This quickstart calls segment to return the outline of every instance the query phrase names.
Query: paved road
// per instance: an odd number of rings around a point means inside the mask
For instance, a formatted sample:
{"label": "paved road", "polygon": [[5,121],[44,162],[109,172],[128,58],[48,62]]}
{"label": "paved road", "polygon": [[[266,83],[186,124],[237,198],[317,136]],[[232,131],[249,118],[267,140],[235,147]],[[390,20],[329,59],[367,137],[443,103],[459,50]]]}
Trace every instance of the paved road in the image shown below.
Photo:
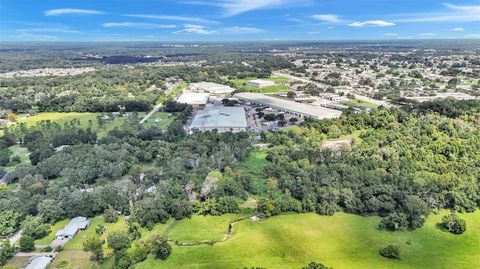
{"label": "paved road", "polygon": [[14,255],[14,256],[21,257],[25,257],[42,256],[47,256],[51,255],[52,256],[56,256],[56,253],[54,252],[19,252]]}
{"label": "paved road", "polygon": [[15,243],[21,238],[23,230],[22,229],[20,230],[11,237],[9,239],[11,244],[14,244]]}
{"label": "paved road", "polygon": [[[272,75],[286,77],[293,80],[301,81],[307,83],[311,83],[319,87],[331,87],[328,85],[320,82],[312,81],[311,80],[281,72],[276,71],[272,73],[274,74]],[[355,96],[355,98],[365,102],[369,102],[375,104],[379,106],[383,106],[389,108],[395,106],[390,103],[389,102],[375,99],[365,96],[351,93]]]}

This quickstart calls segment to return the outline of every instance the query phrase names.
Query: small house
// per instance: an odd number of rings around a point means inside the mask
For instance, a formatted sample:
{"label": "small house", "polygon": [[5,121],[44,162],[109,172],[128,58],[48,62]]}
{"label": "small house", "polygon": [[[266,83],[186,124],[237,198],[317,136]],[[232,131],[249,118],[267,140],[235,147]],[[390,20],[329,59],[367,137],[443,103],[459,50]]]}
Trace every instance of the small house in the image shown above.
{"label": "small house", "polygon": [[28,264],[25,268],[24,266],[24,269],[46,269],[51,262],[52,262],[53,258],[52,256],[36,256],[31,258],[30,259]]}
{"label": "small house", "polygon": [[64,229],[57,231],[56,236],[57,239],[61,239],[61,240],[69,238],[73,238],[78,232],[83,230],[87,228],[89,226],[90,222],[91,221],[84,217],[76,217],[71,220],[64,228]]}

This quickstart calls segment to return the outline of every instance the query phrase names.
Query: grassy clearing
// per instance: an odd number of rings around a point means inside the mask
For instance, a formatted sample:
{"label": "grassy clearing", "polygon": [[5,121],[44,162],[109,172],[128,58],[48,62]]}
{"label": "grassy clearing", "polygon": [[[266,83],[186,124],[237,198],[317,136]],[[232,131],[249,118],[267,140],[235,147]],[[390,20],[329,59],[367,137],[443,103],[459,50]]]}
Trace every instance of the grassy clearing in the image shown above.
{"label": "grassy clearing", "polygon": [[219,216],[210,216],[194,215],[189,219],[185,219],[180,221],[176,224],[168,235],[169,239],[173,240],[177,240],[181,242],[193,242],[206,241],[213,240],[211,241],[219,240],[223,239],[224,235],[227,233],[228,225],[231,221],[238,219],[242,215],[230,214]]}
{"label": "grassy clearing", "polygon": [[10,266],[12,268],[22,268],[26,266],[29,261],[30,257],[14,257],[10,259],[9,259],[6,265],[6,266]]}
{"label": "grassy clearing", "polygon": [[159,223],[157,224],[150,230],[146,228],[140,228],[141,237],[142,239],[146,239],[150,238],[155,235],[164,235],[174,223],[174,219],[169,219],[166,224]]}
{"label": "grassy clearing", "polygon": [[36,240],[35,241],[35,245],[48,245],[55,239],[55,235],[57,231],[63,229],[65,226],[69,221],[69,219],[65,219],[57,222],[53,225],[51,226],[51,230],[49,234],[43,238]]}
{"label": "grassy clearing", "polygon": [[166,95],[162,95],[158,98],[157,103],[158,104],[162,103],[168,99],[173,98],[179,94],[185,89],[187,88],[189,84],[186,82],[184,82],[182,83],[171,91],[170,93]]}
{"label": "grassy clearing", "polygon": [[[258,266],[269,268],[299,268],[311,261],[318,261],[337,269],[357,268],[361,269],[382,268],[478,268],[480,257],[480,211],[473,213],[460,215],[467,221],[467,232],[462,235],[454,235],[441,231],[435,226],[446,212],[431,216],[423,227],[414,231],[396,232],[378,231],[377,227],[380,217],[363,217],[349,214],[339,213],[334,216],[319,216],[313,213],[284,215],[274,217],[262,222],[255,222],[246,221],[236,224],[233,237],[227,241],[213,246],[175,247],[168,261],[161,261],[150,258],[138,265],[135,269],[168,268],[210,268],[238,268]],[[400,245],[402,252],[400,260],[389,260],[378,255],[379,249],[389,244]],[[193,234],[198,230],[191,222],[189,229],[182,228],[182,232]],[[176,226],[171,233],[179,232]]]}
{"label": "grassy clearing", "polygon": [[352,99],[352,100],[340,102],[345,105],[350,106],[363,108],[367,108],[374,109],[378,108],[378,105],[368,102],[362,101],[358,99]]}
{"label": "grassy clearing", "polygon": [[10,146],[9,149],[13,154],[12,153],[11,157],[17,156],[20,157],[20,163],[16,164],[9,165],[5,167],[5,171],[8,173],[13,172],[17,166],[23,165],[24,164],[28,164],[30,163],[29,154],[30,154],[27,148],[21,147],[18,145],[13,145],[15,146]]}
{"label": "grassy clearing", "polygon": [[[147,119],[144,124],[151,126],[155,126],[159,127],[163,129],[166,129],[174,119],[175,115],[171,113],[161,112],[157,112]],[[139,112],[138,114],[139,118],[143,118],[147,113],[148,112]]]}
{"label": "grassy clearing", "polygon": [[249,92],[264,93],[268,93],[285,92],[289,90],[288,86],[282,84],[289,80],[287,79],[289,78],[281,77],[272,77],[266,79],[269,80],[274,81],[277,85],[272,86],[268,86],[261,89],[249,86],[247,85],[247,81],[257,79],[255,78],[250,78],[238,79],[228,80],[233,83],[234,83],[235,87],[236,88],[245,91]]}
{"label": "grassy clearing", "polygon": [[[106,223],[101,215],[96,217],[91,219],[90,226],[84,231],[79,232],[75,238],[71,239],[67,242],[65,246],[65,250],[83,250],[83,243],[87,238],[96,234],[95,230],[98,225],[102,225],[106,228],[106,232],[100,237],[106,241],[109,232],[120,230],[127,231],[127,225],[125,219],[121,216],[116,223]],[[107,243],[103,246],[107,253],[110,253],[112,251],[107,247]]]}
{"label": "grassy clearing", "polygon": [[243,175],[247,175],[252,177],[257,193],[264,193],[266,190],[266,183],[267,181],[263,174],[263,168],[267,165],[268,161],[266,160],[268,148],[263,148],[255,147],[249,155],[249,157],[237,167],[239,173]]}
{"label": "grassy clearing", "polygon": [[90,254],[82,250],[65,250],[58,253],[58,254],[53,262],[49,267],[49,269],[85,269],[90,268],[92,264],[89,259]]}

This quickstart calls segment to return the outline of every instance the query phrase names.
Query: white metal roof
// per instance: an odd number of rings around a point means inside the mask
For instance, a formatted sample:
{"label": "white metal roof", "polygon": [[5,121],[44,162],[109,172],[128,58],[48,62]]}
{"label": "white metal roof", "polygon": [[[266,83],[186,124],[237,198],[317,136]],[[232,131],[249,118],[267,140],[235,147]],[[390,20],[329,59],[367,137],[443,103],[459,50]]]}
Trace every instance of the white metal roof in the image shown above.
{"label": "white metal roof", "polygon": [[206,104],[210,95],[209,93],[189,92],[184,92],[177,100],[178,103],[183,103],[193,105],[199,105]]}
{"label": "white metal roof", "polygon": [[267,96],[263,94],[255,93],[243,92],[235,95],[237,97],[244,100],[265,105],[290,112],[304,115],[314,117],[319,119],[338,118],[343,113],[340,111],[326,108],[318,106],[314,106],[306,104],[300,103],[295,102],[273,97]]}
{"label": "white metal roof", "polygon": [[190,128],[196,128],[200,130],[206,129],[225,128],[246,128],[247,126],[245,111],[243,107],[236,107],[214,106],[216,107],[207,108],[202,111],[198,111],[193,120]]}
{"label": "white metal roof", "polygon": [[78,230],[83,229],[85,229],[90,224],[90,220],[84,217],[77,217],[75,218],[74,218],[65,226],[63,230],[61,230],[57,231],[56,236],[72,236],[76,234]]}

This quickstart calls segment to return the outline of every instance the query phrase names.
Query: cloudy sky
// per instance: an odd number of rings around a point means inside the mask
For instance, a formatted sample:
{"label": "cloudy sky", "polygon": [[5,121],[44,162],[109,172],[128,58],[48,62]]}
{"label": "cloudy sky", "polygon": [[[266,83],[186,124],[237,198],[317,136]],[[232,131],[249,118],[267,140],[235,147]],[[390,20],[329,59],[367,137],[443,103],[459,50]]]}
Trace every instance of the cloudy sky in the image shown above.
{"label": "cloudy sky", "polygon": [[441,1],[429,0],[167,0],[0,0],[0,40],[7,41],[173,41],[200,40],[353,40],[376,39],[417,39],[440,38],[480,38],[480,0]]}

